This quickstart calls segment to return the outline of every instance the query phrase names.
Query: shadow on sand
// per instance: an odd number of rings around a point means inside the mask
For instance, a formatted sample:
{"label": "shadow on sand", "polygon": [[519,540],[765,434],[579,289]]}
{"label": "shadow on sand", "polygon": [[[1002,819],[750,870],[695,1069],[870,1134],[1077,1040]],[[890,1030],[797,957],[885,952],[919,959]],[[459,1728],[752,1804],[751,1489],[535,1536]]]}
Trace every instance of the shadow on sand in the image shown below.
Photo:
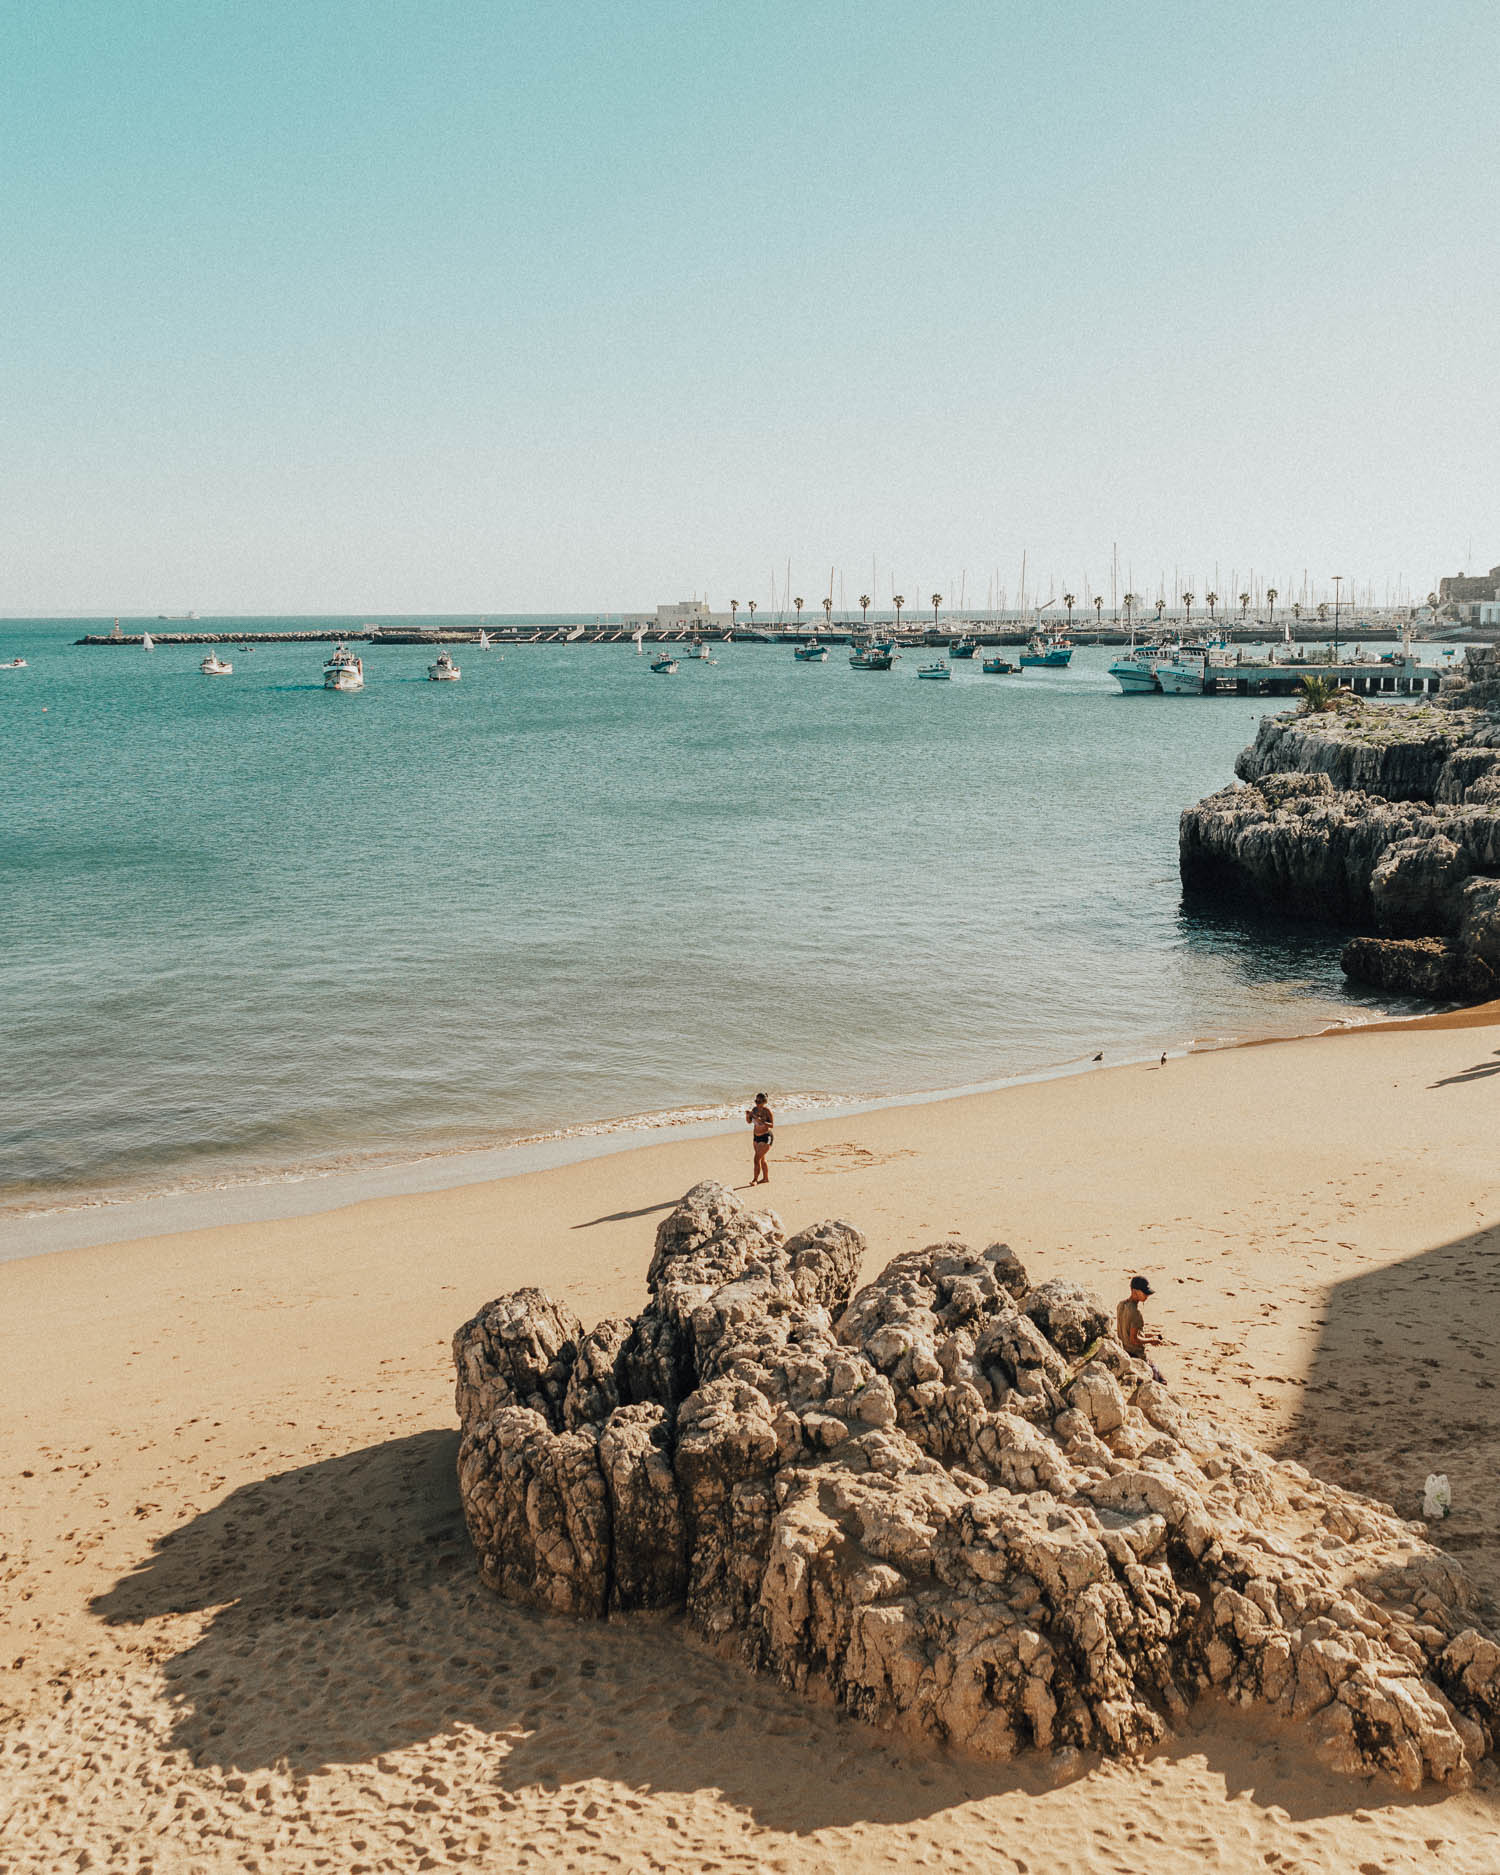
{"label": "shadow on sand", "polygon": [[[395,1770],[382,1754],[426,1746],[434,1772],[508,1792],[609,1779],[638,1791],[717,1791],[764,1826],[796,1833],[856,1822],[903,1824],[1003,1793],[1041,1798],[1053,1783],[1047,1765],[1029,1757],[1012,1766],[971,1762],[861,1725],[703,1651],[678,1624],[640,1619],[603,1624],[545,1618],[500,1602],[478,1584],[455,1489],[456,1432],[432,1430],[282,1473],[244,1487],[162,1539],[143,1563],[92,1605],[112,1625],[151,1625],[174,1714],[171,1743],[198,1763],[244,1774],[281,1767],[302,1778],[339,1763]],[[1198,1759],[1233,1791],[1302,1819],[1344,1812],[1362,1799],[1362,1785],[1310,1776],[1296,1737],[1210,1702],[1162,1756]],[[172,1653],[174,1618],[205,1613],[209,1622]]]}
{"label": "shadow on sand", "polygon": [[1402,1517],[1420,1519],[1425,1478],[1431,1472],[1446,1472],[1453,1488],[1453,1514],[1430,1529],[1430,1539],[1461,1558],[1481,1591],[1480,1614],[1493,1621],[1500,1598],[1500,1386],[1495,1351],[1500,1342],[1500,1230],[1472,1234],[1334,1285],[1327,1294],[1319,1341],[1309,1368],[1301,1413],[1279,1448],[1325,1478],[1394,1506]]}

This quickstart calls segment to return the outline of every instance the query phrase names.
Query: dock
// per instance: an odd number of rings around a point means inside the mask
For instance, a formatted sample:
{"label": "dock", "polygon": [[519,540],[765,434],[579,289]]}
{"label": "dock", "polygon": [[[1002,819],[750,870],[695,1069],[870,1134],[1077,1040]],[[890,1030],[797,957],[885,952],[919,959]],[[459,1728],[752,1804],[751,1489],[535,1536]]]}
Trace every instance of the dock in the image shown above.
{"label": "dock", "polygon": [[1423,664],[1413,657],[1333,663],[1308,661],[1246,662],[1208,667],[1203,694],[1257,697],[1298,697],[1305,677],[1329,678],[1359,696],[1412,696],[1438,693],[1443,678],[1452,667]]}

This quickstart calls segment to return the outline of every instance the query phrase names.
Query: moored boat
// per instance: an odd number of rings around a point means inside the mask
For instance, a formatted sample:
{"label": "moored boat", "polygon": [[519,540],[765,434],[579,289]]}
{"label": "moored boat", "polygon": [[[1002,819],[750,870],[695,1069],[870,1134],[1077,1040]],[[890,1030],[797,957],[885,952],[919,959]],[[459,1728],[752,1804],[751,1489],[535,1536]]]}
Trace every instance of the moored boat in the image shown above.
{"label": "moored boat", "polygon": [[1073,649],[1071,642],[1059,636],[1035,633],[1029,641],[1019,660],[1022,667],[1066,668],[1070,663]]}
{"label": "moored boat", "polygon": [[820,644],[816,638],[812,638],[805,644],[794,646],[794,660],[802,662],[826,662],[827,648]]}
{"label": "moored boat", "polygon": [[324,689],[349,692],[361,690],[365,686],[362,659],[350,653],[345,645],[339,643],[323,668]]}
{"label": "moored boat", "polygon": [[950,667],[946,662],[939,661],[932,664],[919,667],[916,675],[921,679],[943,681],[950,680],[952,675]]}
{"label": "moored boat", "polygon": [[1156,693],[1160,687],[1157,681],[1157,667],[1170,662],[1178,649],[1175,644],[1157,641],[1132,646],[1109,666],[1109,674],[1115,678],[1124,694]]}
{"label": "moored boat", "polygon": [[978,648],[977,641],[971,637],[965,636],[952,643],[948,654],[950,658],[968,660],[973,659]]}
{"label": "moored boat", "polygon": [[900,655],[887,645],[873,645],[867,648],[855,650],[850,656],[850,665],[854,670],[890,671]]}
{"label": "moored boat", "polygon": [[677,661],[669,655],[663,655],[651,660],[650,669],[653,674],[678,674],[679,668]]}
{"label": "moored boat", "polygon": [[982,661],[982,669],[985,674],[1018,674],[1021,668],[1019,664],[1000,656],[996,656]]}
{"label": "moored boat", "polygon": [[233,673],[233,663],[220,659],[216,652],[210,651],[200,662],[199,668],[202,673],[208,675],[227,675]]}
{"label": "moored boat", "polygon": [[427,667],[427,674],[430,681],[439,682],[455,682],[460,680],[461,670],[454,662],[451,655],[447,650],[442,650],[435,661]]}

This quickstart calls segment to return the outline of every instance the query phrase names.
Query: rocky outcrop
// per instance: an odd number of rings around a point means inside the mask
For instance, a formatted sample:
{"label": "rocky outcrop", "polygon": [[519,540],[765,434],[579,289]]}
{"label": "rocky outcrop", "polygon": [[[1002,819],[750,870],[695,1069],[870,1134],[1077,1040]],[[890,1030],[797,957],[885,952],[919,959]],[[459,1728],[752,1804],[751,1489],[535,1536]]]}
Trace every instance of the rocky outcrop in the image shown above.
{"label": "rocky outcrop", "polygon": [[1255,901],[1287,915],[1325,920],[1357,934],[1341,957],[1348,975],[1383,989],[1445,1000],[1478,1001],[1500,994],[1500,930],[1495,887],[1500,884],[1500,722],[1472,702],[1486,696],[1495,648],[1483,647],[1443,705],[1366,704],[1342,711],[1268,718],[1235,765],[1244,786],[1224,789],[1183,813],[1179,839],[1181,878],[1190,895]]}
{"label": "rocky outcrop", "polygon": [[991,1759],[1030,1749],[1135,1754],[1154,1745],[1207,1687],[1299,1722],[1323,1759],[1353,1774],[1381,1773],[1403,1788],[1465,1784],[1500,1732],[1500,1648],[1470,1623],[1463,1572],[1388,1509],[1328,1486],[1191,1412],[1118,1344],[1099,1301],[1071,1282],[1035,1284],[1003,1244],[978,1252],[954,1240],[902,1255],[856,1292],[865,1242],[849,1224],[830,1222],[788,1238],[773,1213],[751,1211],[720,1185],[695,1186],[660,1227],[642,1315],[591,1331],[534,1289],[490,1304],[456,1333],[461,1495],[484,1581],[504,1595],[553,1612],[592,1617],[638,1609],[680,1611],[700,1633],[794,1688],[831,1695],[862,1718],[911,1728]]}

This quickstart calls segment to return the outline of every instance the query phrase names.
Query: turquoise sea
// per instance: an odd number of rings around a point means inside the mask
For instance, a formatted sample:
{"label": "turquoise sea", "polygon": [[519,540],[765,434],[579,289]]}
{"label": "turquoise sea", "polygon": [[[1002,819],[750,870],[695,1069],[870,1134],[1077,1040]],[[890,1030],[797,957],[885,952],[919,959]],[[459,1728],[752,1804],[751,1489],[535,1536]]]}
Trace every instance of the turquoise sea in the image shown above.
{"label": "turquoise sea", "polygon": [[[626,645],[459,649],[460,684],[429,684],[423,647],[366,648],[367,689],[353,696],[323,691],[320,645],[232,650],[233,678],[200,676],[201,648],[88,649],[71,642],[110,621],[0,622],[0,657],[25,656],[28,669],[0,672],[0,1206],[14,1210],[285,1176],[665,1116],[713,1117],[766,1087],[780,1111],[1000,1080],[1200,1043],[1366,1018],[1385,1004],[1345,989],[1330,933],[1183,911],[1175,861],[1179,809],[1226,781],[1266,705],[1244,701],[1122,697],[1105,670],[1113,652],[1082,648],[1068,671],[986,679],[975,663],[943,685],[916,681],[917,653],[886,675],[854,673],[838,649],[823,666],[795,664],[788,648],[737,644],[661,678]],[[250,630],[316,628],[310,620],[246,621]]]}

